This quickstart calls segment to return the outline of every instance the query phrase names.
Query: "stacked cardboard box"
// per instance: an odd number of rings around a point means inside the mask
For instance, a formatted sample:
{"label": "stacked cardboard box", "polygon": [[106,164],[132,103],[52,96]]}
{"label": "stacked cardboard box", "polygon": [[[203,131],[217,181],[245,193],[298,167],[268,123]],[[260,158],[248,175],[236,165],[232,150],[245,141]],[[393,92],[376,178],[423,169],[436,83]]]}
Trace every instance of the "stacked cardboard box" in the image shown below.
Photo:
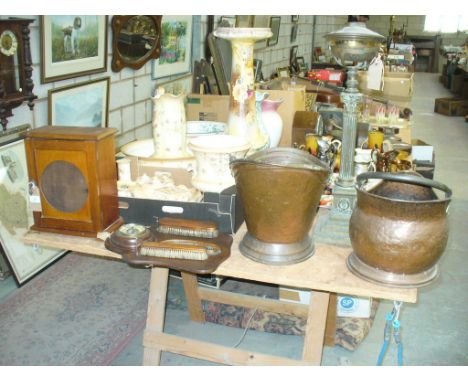
{"label": "stacked cardboard box", "polygon": [[414,79],[414,73],[410,72],[392,72],[386,71],[384,74],[384,81],[383,90],[379,91],[368,89],[367,84],[367,71],[359,71],[358,73],[359,89],[362,93],[370,96],[390,101],[402,107],[408,107],[413,95]]}
{"label": "stacked cardboard box", "polygon": [[[268,93],[269,99],[282,99],[283,101],[277,110],[283,122],[283,130],[279,145],[281,147],[290,147],[292,144],[292,130],[294,115],[296,111],[304,111],[306,106],[306,88],[302,85],[289,85],[283,90],[263,90],[259,89],[258,91]],[[187,114],[187,120],[206,120],[222,122],[227,122],[229,115],[229,96],[212,95],[190,94],[187,98],[187,104],[186,108]]]}

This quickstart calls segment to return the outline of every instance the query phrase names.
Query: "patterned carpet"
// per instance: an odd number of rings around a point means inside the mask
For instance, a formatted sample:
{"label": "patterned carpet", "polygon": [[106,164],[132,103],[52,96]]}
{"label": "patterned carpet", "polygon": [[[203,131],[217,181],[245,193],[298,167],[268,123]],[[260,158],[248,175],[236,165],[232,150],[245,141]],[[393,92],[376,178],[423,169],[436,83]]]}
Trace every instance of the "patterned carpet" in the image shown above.
{"label": "patterned carpet", "polygon": [[[131,267],[124,263],[70,253],[14,292],[0,306],[0,365],[89,365],[108,365],[131,340],[138,333],[145,327],[150,276],[149,269]],[[294,335],[304,335],[305,320],[295,317],[245,308],[203,301],[206,321],[228,326],[242,328],[247,326],[253,330]],[[354,350],[365,337],[372,325],[377,306],[376,302],[370,319],[338,318],[335,343],[349,350]],[[227,279],[221,286],[222,290],[278,299],[278,287],[267,284],[256,284]],[[179,310],[187,307],[181,279],[171,277],[169,282],[167,308]]]}
{"label": "patterned carpet", "polygon": [[0,365],[107,365],[145,325],[150,271],[146,269],[134,269],[123,263],[78,255],[70,253],[9,296],[0,306]]}

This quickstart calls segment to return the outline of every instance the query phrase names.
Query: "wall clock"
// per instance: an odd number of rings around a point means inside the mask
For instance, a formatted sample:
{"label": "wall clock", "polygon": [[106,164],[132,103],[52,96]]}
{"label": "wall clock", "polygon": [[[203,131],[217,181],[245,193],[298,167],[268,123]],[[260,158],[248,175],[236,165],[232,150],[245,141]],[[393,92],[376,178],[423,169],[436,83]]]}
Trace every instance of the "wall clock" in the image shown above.
{"label": "wall clock", "polygon": [[17,50],[18,45],[18,41],[15,34],[10,30],[5,30],[1,33],[0,38],[0,52],[5,55],[7,56],[11,56],[15,54]]}
{"label": "wall clock", "polygon": [[38,97],[32,93],[34,85],[32,79],[32,64],[30,48],[29,25],[35,20],[29,19],[10,18],[0,20],[0,122],[6,131],[9,116],[13,116],[12,109],[20,106],[23,102],[27,101],[30,109],[34,107],[33,100]]}

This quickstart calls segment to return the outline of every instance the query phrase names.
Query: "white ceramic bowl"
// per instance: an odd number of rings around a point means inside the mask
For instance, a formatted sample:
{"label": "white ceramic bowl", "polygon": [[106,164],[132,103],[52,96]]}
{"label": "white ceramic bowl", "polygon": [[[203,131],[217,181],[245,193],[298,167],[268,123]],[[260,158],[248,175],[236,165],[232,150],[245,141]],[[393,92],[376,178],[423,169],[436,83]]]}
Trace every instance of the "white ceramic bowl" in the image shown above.
{"label": "white ceramic bowl", "polygon": [[195,156],[196,164],[192,179],[193,186],[204,192],[220,192],[236,183],[231,173],[229,164],[231,159],[243,158],[250,148],[250,144],[246,139],[241,137],[222,134],[224,135],[215,135],[203,136],[191,139],[188,146]]}
{"label": "white ceramic bowl", "polygon": [[139,140],[128,143],[122,146],[120,150],[124,155],[131,156],[147,158],[151,157],[154,153],[154,144],[153,139],[145,139],[143,140]]}

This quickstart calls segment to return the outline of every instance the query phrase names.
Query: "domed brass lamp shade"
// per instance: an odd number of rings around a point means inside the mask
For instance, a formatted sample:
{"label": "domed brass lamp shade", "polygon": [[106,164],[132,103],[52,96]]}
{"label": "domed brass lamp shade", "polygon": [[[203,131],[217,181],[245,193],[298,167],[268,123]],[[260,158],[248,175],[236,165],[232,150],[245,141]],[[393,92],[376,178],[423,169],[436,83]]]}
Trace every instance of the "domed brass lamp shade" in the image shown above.
{"label": "domed brass lamp shade", "polygon": [[351,22],[339,30],[330,33],[325,36],[329,44],[329,48],[332,54],[341,65],[354,67],[371,61],[380,48],[382,42],[385,41],[385,37],[367,28],[364,23],[355,22]]}

